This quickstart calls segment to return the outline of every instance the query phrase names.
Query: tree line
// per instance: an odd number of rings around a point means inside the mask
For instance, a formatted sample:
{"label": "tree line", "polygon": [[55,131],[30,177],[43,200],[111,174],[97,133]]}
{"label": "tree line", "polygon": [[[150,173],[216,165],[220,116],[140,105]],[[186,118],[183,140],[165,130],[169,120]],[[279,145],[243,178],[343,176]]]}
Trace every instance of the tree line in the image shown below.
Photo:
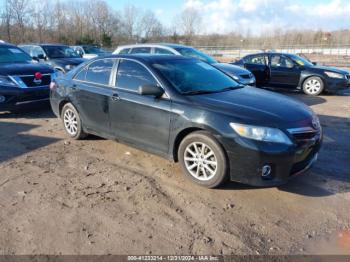
{"label": "tree line", "polygon": [[0,12],[0,39],[16,44],[32,42],[51,42],[69,44],[95,44],[107,47],[114,47],[121,44],[155,42],[171,42],[187,44],[197,46],[230,46],[239,48],[248,47],[274,48],[287,45],[322,45],[326,46],[350,44],[350,30],[330,32],[307,30],[301,31],[295,30],[287,31],[277,28],[260,36],[255,36],[249,33],[234,32],[225,34],[201,34],[203,23],[203,18],[197,10],[187,9],[181,11],[174,18],[171,26],[165,26],[158,18],[156,13],[150,10],[144,10],[129,4],[118,10],[111,8],[105,0],[3,0],[3,5]]}

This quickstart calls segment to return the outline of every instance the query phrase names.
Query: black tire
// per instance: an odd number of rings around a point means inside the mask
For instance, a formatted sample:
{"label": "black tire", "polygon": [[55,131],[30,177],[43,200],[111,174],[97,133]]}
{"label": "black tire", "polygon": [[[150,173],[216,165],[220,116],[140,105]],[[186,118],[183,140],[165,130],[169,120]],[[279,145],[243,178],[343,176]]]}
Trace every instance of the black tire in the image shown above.
{"label": "black tire", "polygon": [[[81,119],[78,112],[74,106],[70,103],[68,103],[64,105],[64,106],[61,113],[61,119],[65,130],[68,135],[73,139],[78,140],[83,139],[88,135],[83,131]],[[69,128],[70,124],[69,126],[66,122],[70,119],[67,119],[68,115],[72,116],[71,120],[75,119],[74,124],[74,129],[73,127]]]}
{"label": "black tire", "polygon": [[306,95],[317,96],[321,94],[324,90],[324,84],[323,80],[319,77],[314,76],[306,79],[303,84],[303,91]]}
{"label": "black tire", "polygon": [[[178,158],[185,176],[197,184],[204,187],[211,188],[215,188],[221,185],[227,180],[228,176],[229,167],[227,158],[223,148],[215,138],[210,133],[203,131],[198,131],[190,134],[184,138],[180,144],[178,151]],[[207,160],[203,157],[202,159],[195,157],[191,154],[196,161],[202,161],[195,169],[196,170],[192,169],[192,172],[197,173],[197,170],[200,169],[198,175],[203,177],[199,179],[193,175],[191,173],[188,168],[192,166],[196,162],[186,161],[185,163],[185,153],[187,161],[190,155],[188,150],[193,146],[198,144],[196,143],[205,145],[204,149],[207,151],[201,155],[210,155],[210,150],[215,154]],[[213,167],[215,166],[203,161],[213,162],[217,162],[216,168]],[[210,173],[208,170],[210,169],[213,171],[214,168],[215,173]],[[198,148],[199,150],[197,151],[201,151],[203,147]],[[206,179],[208,180],[201,180]]]}

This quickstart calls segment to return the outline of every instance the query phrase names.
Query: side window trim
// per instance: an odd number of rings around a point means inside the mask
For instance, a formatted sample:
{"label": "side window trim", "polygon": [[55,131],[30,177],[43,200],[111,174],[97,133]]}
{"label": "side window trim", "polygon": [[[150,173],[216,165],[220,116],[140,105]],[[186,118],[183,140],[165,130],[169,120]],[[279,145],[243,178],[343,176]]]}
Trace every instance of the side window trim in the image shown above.
{"label": "side window trim", "polygon": [[163,99],[164,98],[170,98],[162,84],[152,71],[146,66],[142,63],[136,60],[128,58],[118,58],[116,64],[117,64],[114,74],[115,74],[114,81],[114,89],[119,90],[121,90],[134,93],[138,93],[137,91],[129,90],[131,89],[122,88],[117,86],[117,74],[119,69],[120,61],[123,60],[131,61],[139,64],[147,70],[156,81],[160,88],[161,87],[164,91]]}
{"label": "side window trim", "polygon": [[[77,72],[76,72],[72,78],[73,81],[77,81],[83,83],[96,85],[104,87],[113,88],[115,87],[112,84],[113,81],[112,80],[113,70],[115,69],[116,63],[117,62],[115,58],[102,58],[100,59],[99,59],[92,61]],[[96,83],[89,81],[76,79],[76,76],[84,70],[86,70],[85,75],[86,77],[86,74],[91,64],[92,64],[98,61],[102,61],[100,60],[111,60],[113,61],[113,65],[110,76],[109,83],[108,85],[97,83]]]}

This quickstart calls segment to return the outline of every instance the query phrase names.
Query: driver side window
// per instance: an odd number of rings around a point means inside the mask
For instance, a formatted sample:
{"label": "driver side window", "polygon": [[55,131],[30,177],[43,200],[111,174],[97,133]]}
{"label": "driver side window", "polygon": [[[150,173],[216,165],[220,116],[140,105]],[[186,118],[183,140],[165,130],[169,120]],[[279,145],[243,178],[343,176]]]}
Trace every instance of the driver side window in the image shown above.
{"label": "driver side window", "polygon": [[271,58],[271,67],[275,67],[292,68],[294,67],[294,63],[290,59],[285,56],[279,55],[273,55]]}

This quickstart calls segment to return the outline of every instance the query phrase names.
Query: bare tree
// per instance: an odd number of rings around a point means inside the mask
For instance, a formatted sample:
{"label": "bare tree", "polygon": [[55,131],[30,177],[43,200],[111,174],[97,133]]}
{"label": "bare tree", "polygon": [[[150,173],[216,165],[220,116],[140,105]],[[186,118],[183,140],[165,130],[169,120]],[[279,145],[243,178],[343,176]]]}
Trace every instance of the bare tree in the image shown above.
{"label": "bare tree", "polygon": [[199,34],[201,29],[202,19],[200,12],[197,10],[192,8],[188,8],[188,9],[183,10],[181,14],[177,17],[175,21],[176,21],[180,29],[180,33],[184,35],[186,39],[186,42],[191,42],[193,38],[196,34]]}

